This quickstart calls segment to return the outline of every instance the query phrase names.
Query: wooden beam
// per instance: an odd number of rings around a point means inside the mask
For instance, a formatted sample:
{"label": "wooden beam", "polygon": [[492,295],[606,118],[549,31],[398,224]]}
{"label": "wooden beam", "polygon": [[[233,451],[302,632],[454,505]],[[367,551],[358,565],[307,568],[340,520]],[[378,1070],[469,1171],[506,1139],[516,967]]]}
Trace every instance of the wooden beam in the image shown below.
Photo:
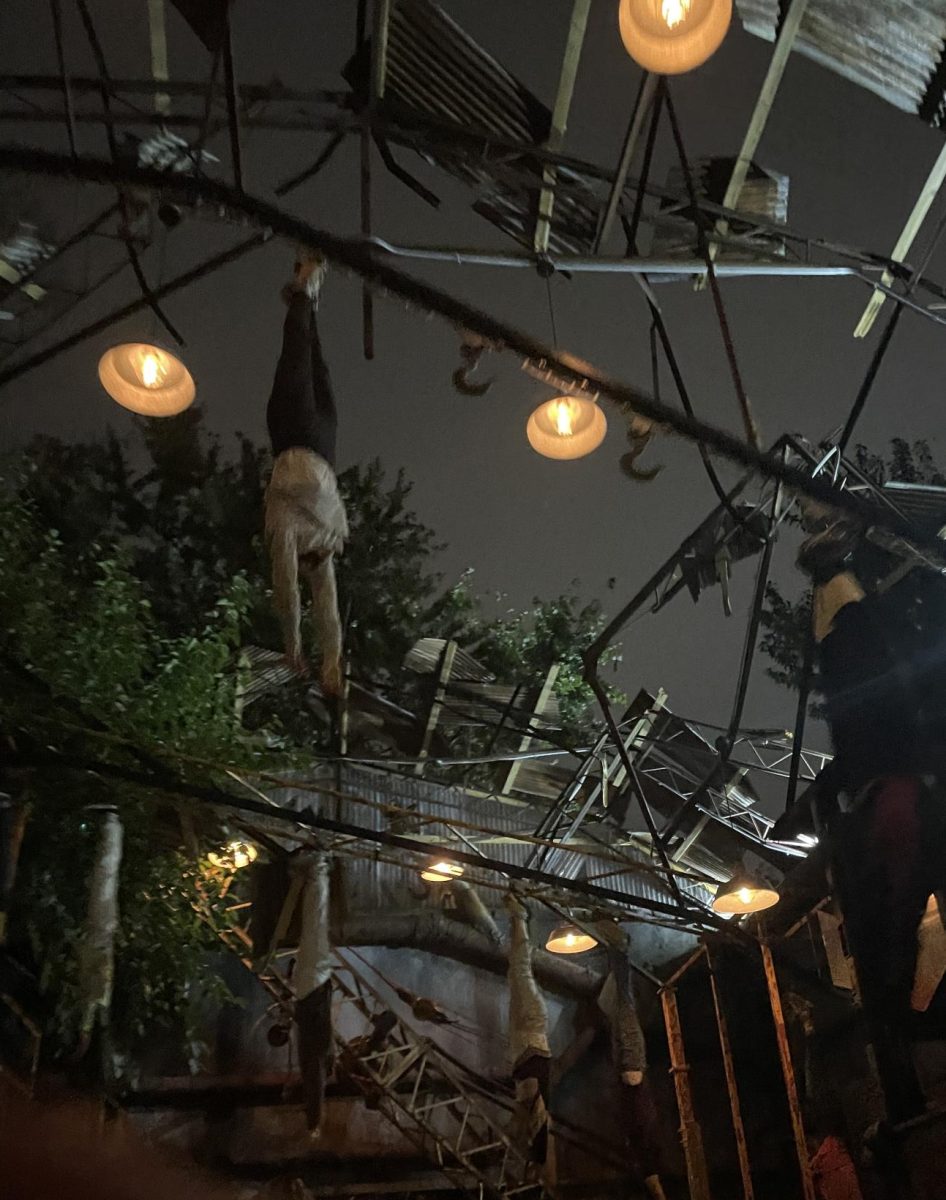
{"label": "wooden beam", "polygon": [[686,1055],[675,989],[666,987],[660,992],[673,1077],[680,1120],[680,1136],[686,1164],[690,1200],[711,1200],[709,1180],[701,1129],[694,1110],[690,1082],[690,1071]]}
{"label": "wooden beam", "polygon": [[762,959],[782,1068],[802,1186],[803,1200],[817,1200],[808,1153],[805,1134],[781,1000],[777,977],[770,947],[764,941],[761,945]]}
{"label": "wooden beam", "polygon": [[[546,148],[553,151],[559,150],[563,142],[592,0],[574,0],[568,36]],[[540,194],[534,239],[534,248],[537,253],[545,253],[548,249],[554,200],[556,173],[554,167],[546,167],[543,173],[543,188]]]}
{"label": "wooden beam", "polygon": [[[165,0],[148,0],[149,33],[151,73],[156,84],[166,83],[169,77],[168,47],[166,25]],[[154,108],[156,113],[166,115],[170,112],[170,95],[163,90],[154,94]]]}
{"label": "wooden beam", "polygon": [[439,719],[439,715],[445,698],[446,686],[452,671],[453,664],[457,649],[457,643],[451,640],[446,642],[441,658],[434,695],[429,712],[416,765],[413,773],[418,776],[424,773],[432,739]]}
{"label": "wooden beam", "polygon": [[[946,179],[946,145],[944,145],[931,169],[891,255],[892,260],[903,262],[923,224]],[[870,332],[886,298],[884,292],[875,289],[854,331],[854,337],[863,338]],[[885,271],[880,279],[884,286],[890,287],[894,281],[894,277],[890,271]]]}
{"label": "wooden beam", "polygon": [[713,1002],[729,1100],[743,1192],[743,1200],[754,1200],[754,1194],[748,1150],[728,1023],[723,1006],[714,963],[707,946],[707,957]]}
{"label": "wooden beam", "polygon": [[[554,688],[560,669],[560,664],[554,663],[550,668],[541,688],[530,721],[530,725],[544,713],[554,692]],[[499,792],[506,794],[512,791],[516,779],[522,766],[523,760],[519,759],[511,764]],[[518,752],[522,754],[526,753],[532,744],[533,738],[532,734],[526,734],[521,739]]]}
{"label": "wooden beam", "polygon": [[[724,197],[723,206],[735,210],[752,161],[760,142],[797,35],[808,4],[808,0],[791,0],[790,6],[778,34],[771,59]],[[715,233],[721,237],[728,233],[730,223],[723,218],[716,224]],[[710,254],[714,261],[718,250],[718,243],[711,239]]]}
{"label": "wooden beam", "polygon": [[659,77],[652,73],[645,73],[627,132],[604,214],[597,232],[593,248],[594,253],[599,253],[606,242],[618,210],[626,181],[646,118],[652,106]]}

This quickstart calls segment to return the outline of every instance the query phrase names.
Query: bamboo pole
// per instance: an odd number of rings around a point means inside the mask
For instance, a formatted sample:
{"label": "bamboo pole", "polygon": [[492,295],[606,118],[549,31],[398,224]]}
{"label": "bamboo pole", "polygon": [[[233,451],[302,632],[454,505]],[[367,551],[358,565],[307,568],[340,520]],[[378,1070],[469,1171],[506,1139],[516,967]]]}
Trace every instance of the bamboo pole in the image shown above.
{"label": "bamboo pole", "polygon": [[0,946],[5,945],[8,916],[12,900],[17,871],[19,856],[27,820],[27,807],[25,803],[15,801],[7,796],[0,796]]}
{"label": "bamboo pole", "polygon": [[700,1126],[693,1107],[689,1073],[675,990],[671,988],[663,988],[660,993],[671,1061],[671,1072],[674,1082],[680,1121],[681,1142],[686,1162],[690,1200],[711,1200],[709,1180]]}
{"label": "bamboo pole", "polygon": [[785,1085],[802,1185],[803,1200],[817,1200],[809,1160],[804,1129],[777,978],[770,947],[767,943],[761,942],[762,958]]}
{"label": "bamboo pole", "polygon": [[742,1118],[741,1105],[737,1082],[727,1019],[722,1004],[716,973],[711,955],[707,946],[706,952],[709,969],[712,995],[723,1062],[743,1191],[743,1200],[754,1200],[754,1194],[745,1129]]}

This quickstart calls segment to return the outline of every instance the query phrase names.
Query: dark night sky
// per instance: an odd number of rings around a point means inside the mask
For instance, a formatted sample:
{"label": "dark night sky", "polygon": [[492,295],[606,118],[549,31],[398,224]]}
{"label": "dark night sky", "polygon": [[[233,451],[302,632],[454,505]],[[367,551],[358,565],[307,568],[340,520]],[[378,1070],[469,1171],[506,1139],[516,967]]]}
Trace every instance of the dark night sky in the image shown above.
{"label": "dark night sky", "polygon": [[[360,287],[353,279],[333,275],[327,283],[320,315],[341,406],[340,467],[375,455],[414,478],[416,509],[448,545],[441,566],[450,578],[472,565],[479,590],[507,592],[511,604],[562,591],[574,580],[611,610],[638,586],[707,511],[713,500],[694,447],[666,440],[652,456],[667,468],[649,487],[629,483],[616,468],[624,440],[616,419],[603,449],[581,462],[561,464],[538,458],[524,439],[525,420],[542,393],[510,356],[489,365],[498,383],[484,400],[459,398],[450,385],[458,340],[449,328],[382,298],[376,307],[377,355],[371,364],[361,360]],[[795,229],[888,253],[940,146],[941,136],[880,100],[796,55],[791,60],[757,159],[791,177],[790,222]],[[788,428],[817,438],[842,422],[877,339],[858,343],[850,335],[869,293],[857,281],[771,279],[723,283],[742,368],[767,441]],[[292,259],[289,249],[276,242],[168,302],[168,312],[187,337],[187,356],[210,427],[224,435],[240,429],[259,439],[283,313],[277,293]],[[666,687],[677,712],[725,721],[734,683],[754,568],[735,570],[735,615],[724,621],[718,591],[694,605],[682,596],[660,615],[638,623],[625,638],[624,686]],[[336,87],[353,38],[355,0],[242,0],[236,5],[237,57],[243,81]],[[39,430],[72,439],[131,423],[98,389],[94,363],[113,335],[81,346],[7,387],[0,410],[0,440],[10,447]],[[632,382],[649,387],[646,310],[629,278],[580,276],[552,281],[559,340],[569,349]],[[942,382],[946,329],[906,316],[858,432],[860,439],[881,447],[893,434],[929,438],[943,455]],[[701,70],[672,84],[690,156],[736,153],[771,51],[735,24],[722,50]],[[566,145],[567,151],[604,164],[615,160],[640,77],[617,38],[615,0],[595,0]],[[445,7],[548,105],[552,103],[571,0],[450,0]],[[505,238],[470,212],[470,193],[421,162],[401,157],[444,201],[437,214],[377,170],[376,231],[393,241],[506,247]],[[736,428],[736,409],[708,294],[671,284],[659,293],[700,416]],[[547,340],[550,334],[544,283],[529,272],[451,266],[409,269]],[[295,212],[338,233],[357,234],[357,147],[353,139],[319,178],[290,197]],[[53,71],[48,7],[32,0],[7,0],[0,13],[0,71]],[[143,75],[148,67],[144,1],[93,0],[112,74]],[[319,152],[316,137],[257,132],[246,144],[248,188],[262,194]],[[169,274],[232,240],[232,232],[202,225],[177,231],[167,245],[163,270]],[[791,724],[793,699],[765,679],[759,665],[748,700],[747,723]],[[53,195],[39,183],[14,204],[7,180],[1,215],[37,210],[58,220],[78,201],[67,187]],[[178,78],[203,77],[204,55],[172,12],[171,71]],[[76,315],[77,325],[135,294],[126,277]],[[60,131],[7,124],[2,137],[65,147]],[[91,71],[72,12],[69,48],[73,71]],[[659,146],[654,179],[662,182],[673,157],[668,131]],[[779,578],[793,579],[791,547],[777,548]],[[103,134],[85,129],[83,148],[104,154]],[[946,275],[943,254],[931,264],[934,278]],[[210,147],[225,159],[226,141],[219,137]],[[87,192],[79,203],[94,208],[101,198]]]}

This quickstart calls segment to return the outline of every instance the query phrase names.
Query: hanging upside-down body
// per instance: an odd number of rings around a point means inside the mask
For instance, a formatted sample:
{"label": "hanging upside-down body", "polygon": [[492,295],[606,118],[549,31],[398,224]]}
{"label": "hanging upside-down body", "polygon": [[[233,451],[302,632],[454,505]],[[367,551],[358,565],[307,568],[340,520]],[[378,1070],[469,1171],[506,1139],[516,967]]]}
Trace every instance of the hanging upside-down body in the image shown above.
{"label": "hanging upside-down body", "polygon": [[293,281],[283,292],[288,308],[284,322],[282,347],[267,408],[267,422],[275,461],[265,500],[265,531],[272,567],[274,602],[281,622],[287,659],[301,674],[307,670],[302,645],[300,583],[308,582],[312,595],[313,618],[321,649],[321,686],[327,694],[338,695],[342,682],[342,631],[336,591],[335,558],[341,552],[348,535],[347,517],[335,475],[337,413],[329,371],[323,356],[315,311],[325,266],[320,258],[300,251]]}

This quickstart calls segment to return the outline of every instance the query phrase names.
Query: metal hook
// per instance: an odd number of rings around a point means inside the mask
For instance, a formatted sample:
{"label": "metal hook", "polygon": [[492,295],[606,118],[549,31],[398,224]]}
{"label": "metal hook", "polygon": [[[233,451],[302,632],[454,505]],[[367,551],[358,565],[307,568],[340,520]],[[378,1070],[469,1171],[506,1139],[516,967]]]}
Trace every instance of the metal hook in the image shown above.
{"label": "metal hook", "polygon": [[460,353],[464,363],[452,373],[452,381],[455,389],[461,394],[469,396],[483,396],[491,388],[494,381],[490,379],[480,383],[472,382],[469,377],[477,368],[481,356],[486,348],[485,344],[475,344],[464,341],[460,347]]}
{"label": "metal hook", "polygon": [[663,470],[663,465],[657,465],[650,469],[641,469],[636,467],[636,460],[644,452],[654,435],[653,429],[641,434],[629,429],[627,437],[631,449],[621,457],[620,462],[621,469],[625,475],[637,482],[652,482]]}

